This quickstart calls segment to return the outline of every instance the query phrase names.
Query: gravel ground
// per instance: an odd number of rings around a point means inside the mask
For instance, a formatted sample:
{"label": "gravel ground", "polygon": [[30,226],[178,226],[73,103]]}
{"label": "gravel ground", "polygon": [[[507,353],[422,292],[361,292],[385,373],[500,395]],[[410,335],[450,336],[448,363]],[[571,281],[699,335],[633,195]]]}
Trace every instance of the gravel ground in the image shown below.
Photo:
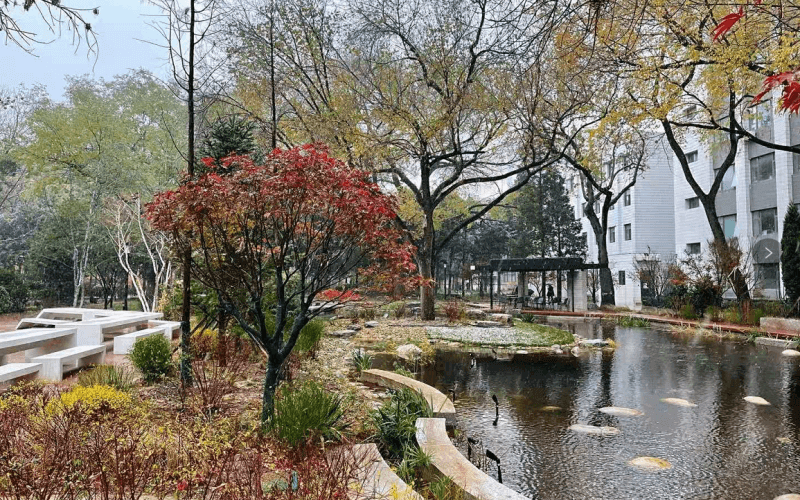
{"label": "gravel ground", "polygon": [[517,328],[497,327],[484,327],[463,326],[459,327],[428,327],[427,332],[430,338],[466,343],[501,346],[542,346],[541,338],[531,332]]}

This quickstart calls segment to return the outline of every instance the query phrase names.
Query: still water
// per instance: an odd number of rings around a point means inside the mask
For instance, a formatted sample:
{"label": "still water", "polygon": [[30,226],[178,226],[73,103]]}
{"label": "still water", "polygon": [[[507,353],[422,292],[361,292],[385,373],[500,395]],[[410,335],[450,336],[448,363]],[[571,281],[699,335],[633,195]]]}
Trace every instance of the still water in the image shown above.
{"label": "still water", "polygon": [[[471,366],[469,354],[439,352],[434,363],[423,370],[419,378],[445,392],[455,387],[459,427],[500,457],[504,483],[529,497],[541,499],[771,499],[782,494],[800,492],[800,361],[780,356],[780,349],[679,335],[664,330],[620,327],[594,322],[569,324],[569,328],[585,338],[613,338],[619,346],[614,352],[594,352],[578,357],[571,355],[517,355],[505,362],[484,356]],[[626,464],[637,456],[652,456],[670,461],[673,468],[645,473]],[[579,434],[567,429],[572,424],[611,426],[620,429],[620,435],[605,437]],[[639,409],[645,415],[636,417],[613,417],[596,411],[605,405]],[[662,403],[662,398],[683,398],[698,405],[692,409]],[[758,406],[742,400],[746,396],[761,396],[772,406]],[[492,425],[495,415],[492,393],[499,397],[500,415],[497,426]],[[541,411],[545,406],[561,407],[557,412]],[[496,478],[496,468],[492,464],[486,472]]]}

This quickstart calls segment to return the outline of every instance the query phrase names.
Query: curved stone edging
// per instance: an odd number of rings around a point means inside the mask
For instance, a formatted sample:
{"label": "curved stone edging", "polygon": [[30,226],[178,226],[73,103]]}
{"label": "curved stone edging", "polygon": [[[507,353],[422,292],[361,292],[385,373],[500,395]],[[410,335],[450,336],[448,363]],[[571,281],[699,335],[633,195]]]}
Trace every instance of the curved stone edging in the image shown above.
{"label": "curved stone edging", "polygon": [[416,439],[421,449],[431,456],[431,465],[440,474],[448,477],[463,491],[465,499],[472,500],[529,500],[528,498],[516,492],[496,481],[476,467],[464,457],[452,443],[446,433],[445,420],[440,418],[419,418],[416,422]]}
{"label": "curved stone edging", "polygon": [[352,452],[364,462],[364,466],[360,471],[360,487],[357,491],[350,489],[350,500],[424,500],[422,496],[417,493],[394,473],[382,457],[376,445],[371,443],[369,444],[361,444],[352,446]]}
{"label": "curved stone edging", "polygon": [[377,369],[362,370],[361,377],[361,381],[393,389],[409,388],[416,391],[420,392],[426,400],[431,408],[435,417],[445,419],[448,425],[454,425],[456,420],[456,414],[454,406],[451,400],[445,395],[436,389],[420,381],[391,372]]}

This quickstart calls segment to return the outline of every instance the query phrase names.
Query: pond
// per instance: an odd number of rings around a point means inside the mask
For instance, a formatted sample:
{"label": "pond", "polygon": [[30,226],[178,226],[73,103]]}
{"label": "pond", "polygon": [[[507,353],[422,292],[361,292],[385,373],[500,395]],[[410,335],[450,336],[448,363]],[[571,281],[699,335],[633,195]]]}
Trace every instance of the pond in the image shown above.
{"label": "pond", "polygon": [[[771,499],[784,493],[800,493],[800,361],[782,357],[780,349],[673,333],[665,330],[621,327],[595,321],[572,323],[569,329],[586,338],[613,338],[619,347],[613,352],[596,351],[576,357],[569,353],[516,355],[508,361],[479,356],[472,367],[469,354],[438,351],[435,362],[423,369],[420,379],[446,393],[455,386],[459,427],[500,457],[504,484],[530,497],[540,499],[623,499],[646,498],[673,499]],[[648,472],[629,466],[628,461],[643,455],[668,460],[672,468]],[[597,437],[568,430],[573,423],[616,427],[619,435]],[[630,407],[644,413],[640,416],[615,417],[597,411],[606,406]],[[698,406],[684,407],[661,402],[665,398],[682,398]],[[758,406],[742,399],[747,396],[760,396],[772,405]],[[495,410],[491,395],[496,394],[500,402],[499,420],[494,427]],[[485,472],[496,478],[496,467],[492,464]]]}

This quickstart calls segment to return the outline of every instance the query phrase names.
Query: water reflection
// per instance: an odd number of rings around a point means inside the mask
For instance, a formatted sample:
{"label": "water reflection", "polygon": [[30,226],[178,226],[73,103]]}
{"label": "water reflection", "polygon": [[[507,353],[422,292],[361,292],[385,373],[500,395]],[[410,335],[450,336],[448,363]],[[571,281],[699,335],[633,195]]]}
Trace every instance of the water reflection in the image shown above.
{"label": "water reflection", "polygon": [[[435,363],[424,370],[420,378],[444,392],[456,386],[456,405],[461,427],[502,458],[504,483],[529,496],[540,499],[724,498],[729,499],[771,498],[790,492],[800,492],[800,456],[798,450],[800,411],[800,373],[797,360],[782,358],[779,350],[731,342],[717,342],[693,336],[679,337],[667,331],[618,327],[594,321],[568,323],[570,329],[587,338],[613,338],[619,346],[614,353],[596,351],[578,358],[571,355],[525,355],[502,361],[480,356],[472,369],[468,354],[439,352]],[[636,456],[653,456],[670,461],[673,468],[656,472],[641,472],[625,464]],[[622,434],[612,437],[587,436],[566,430],[574,423],[618,427]],[[621,406],[644,411],[643,417],[617,417],[597,412],[603,406]],[[699,405],[694,409],[662,403],[666,397],[681,398]],[[772,406],[757,406],[742,400],[749,395],[764,397]],[[491,394],[500,398],[500,417],[497,427],[491,425],[495,415]],[[559,406],[561,411],[541,411],[544,406]]]}

